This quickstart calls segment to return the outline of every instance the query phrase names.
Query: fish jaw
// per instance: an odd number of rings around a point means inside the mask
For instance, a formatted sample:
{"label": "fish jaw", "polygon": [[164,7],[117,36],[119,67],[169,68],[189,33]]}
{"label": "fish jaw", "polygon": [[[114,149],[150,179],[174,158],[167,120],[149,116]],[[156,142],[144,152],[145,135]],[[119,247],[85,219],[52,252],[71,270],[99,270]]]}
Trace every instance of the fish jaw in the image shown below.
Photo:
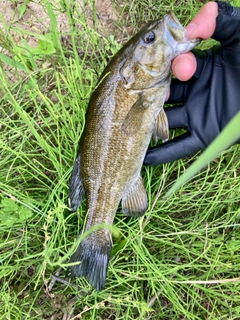
{"label": "fish jaw", "polygon": [[165,31],[164,38],[165,36],[165,41],[170,45],[172,49],[172,53],[171,60],[175,58],[179,55],[183,53],[187,52],[191,50],[201,42],[200,38],[188,39],[187,35],[186,30],[180,23],[176,16],[175,16],[173,12],[171,12],[171,13],[164,16],[164,21]]}

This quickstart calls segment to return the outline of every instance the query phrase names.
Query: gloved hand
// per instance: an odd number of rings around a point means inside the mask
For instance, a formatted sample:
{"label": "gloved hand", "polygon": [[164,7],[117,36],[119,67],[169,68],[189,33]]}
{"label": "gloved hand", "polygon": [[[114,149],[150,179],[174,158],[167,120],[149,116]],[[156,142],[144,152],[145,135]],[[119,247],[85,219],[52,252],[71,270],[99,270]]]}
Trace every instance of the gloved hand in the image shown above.
{"label": "gloved hand", "polygon": [[161,145],[148,150],[144,162],[145,165],[156,165],[173,161],[192,154],[207,147],[222,130],[240,109],[240,8],[232,7],[230,4],[218,1],[218,14],[216,20],[216,28],[212,38],[222,43],[204,51],[196,50],[192,51],[195,56],[197,63],[197,68],[195,73],[190,80],[183,82],[177,79],[173,79],[170,90],[170,99],[166,102],[178,105],[165,109],[169,123],[169,128],[188,128],[188,133],[184,134]]}

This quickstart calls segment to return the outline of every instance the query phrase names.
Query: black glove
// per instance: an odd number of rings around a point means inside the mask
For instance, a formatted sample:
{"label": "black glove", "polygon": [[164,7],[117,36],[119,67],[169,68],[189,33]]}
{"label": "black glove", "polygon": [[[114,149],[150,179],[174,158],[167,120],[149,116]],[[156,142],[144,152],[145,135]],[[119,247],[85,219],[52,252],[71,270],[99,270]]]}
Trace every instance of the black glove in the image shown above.
{"label": "black glove", "polygon": [[173,161],[192,154],[207,147],[222,130],[240,109],[240,8],[232,7],[230,4],[218,1],[218,15],[216,21],[216,29],[212,37],[215,40],[220,41],[221,45],[217,45],[208,50],[203,51],[197,50],[192,50],[197,60],[197,69],[194,75],[189,81],[185,82],[176,79],[172,79],[170,98],[167,103],[177,104],[179,105],[165,109],[169,123],[169,128],[187,128],[189,132],[167,142],[159,146],[148,150],[144,161],[144,165],[156,165]]}

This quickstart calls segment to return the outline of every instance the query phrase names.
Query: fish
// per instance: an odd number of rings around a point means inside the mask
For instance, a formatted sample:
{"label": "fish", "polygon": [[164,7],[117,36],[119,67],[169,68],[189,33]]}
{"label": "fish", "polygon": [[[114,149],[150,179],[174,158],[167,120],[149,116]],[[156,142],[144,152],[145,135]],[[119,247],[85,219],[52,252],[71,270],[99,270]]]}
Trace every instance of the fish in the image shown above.
{"label": "fish", "polygon": [[123,46],[110,61],[102,73],[90,98],[85,118],[85,126],[79,142],[79,152],[74,165],[70,179],[68,200],[70,209],[75,212],[86,196],[87,202],[87,217],[84,232],[88,232],[87,236],[81,241],[77,249],[70,258],[70,262],[80,262],[67,268],[67,276],[71,278],[85,276],[97,291],[104,290],[112,245],[112,238],[111,229],[107,226],[112,226],[116,212],[121,201],[122,210],[125,215],[135,217],[141,217],[148,208],[148,199],[141,174],[141,168],[151,139],[167,141],[169,136],[168,123],[163,107],[171,83],[171,61],[180,54],[189,51],[199,43],[200,39],[189,40],[186,35],[186,30],[172,12],[162,18],[148,23]]}

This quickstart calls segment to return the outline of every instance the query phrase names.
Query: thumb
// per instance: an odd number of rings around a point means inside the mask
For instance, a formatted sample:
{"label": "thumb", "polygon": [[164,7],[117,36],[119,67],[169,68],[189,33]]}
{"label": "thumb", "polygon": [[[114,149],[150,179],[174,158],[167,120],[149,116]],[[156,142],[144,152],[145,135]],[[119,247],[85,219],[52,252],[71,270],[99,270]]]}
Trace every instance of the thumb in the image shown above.
{"label": "thumb", "polygon": [[189,53],[182,54],[175,58],[172,63],[172,71],[177,78],[182,81],[186,81],[190,79],[194,74],[197,68],[197,62],[195,57],[193,53],[191,52],[187,52]]}
{"label": "thumb", "polygon": [[203,40],[210,38],[213,34],[216,28],[216,19],[218,15],[218,4],[215,2],[209,2],[203,6],[195,17],[186,28],[187,30],[187,35],[189,39],[198,38],[205,39]]}

